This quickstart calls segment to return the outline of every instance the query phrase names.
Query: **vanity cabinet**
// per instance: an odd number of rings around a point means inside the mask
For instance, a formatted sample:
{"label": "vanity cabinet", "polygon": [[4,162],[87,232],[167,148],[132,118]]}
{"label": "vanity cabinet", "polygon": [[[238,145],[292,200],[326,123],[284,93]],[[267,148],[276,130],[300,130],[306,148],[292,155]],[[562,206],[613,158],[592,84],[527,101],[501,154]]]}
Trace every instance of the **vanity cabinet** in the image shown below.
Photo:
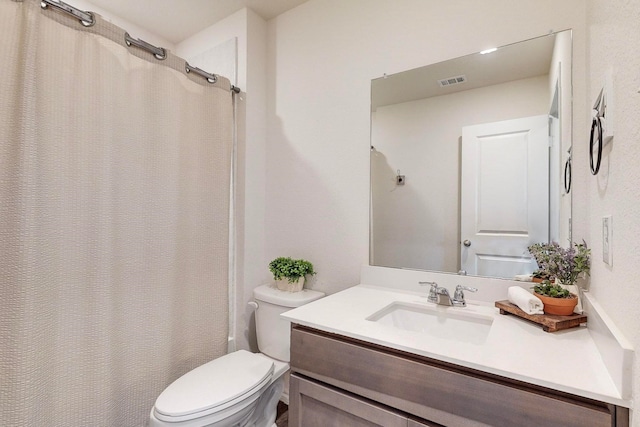
{"label": "vanity cabinet", "polygon": [[[289,418],[290,426],[321,427],[378,427],[442,427],[438,424],[432,423],[417,419],[412,419],[406,414],[317,381],[307,379],[293,373],[290,380],[290,403]],[[291,399],[295,398],[295,403]]]}
{"label": "vanity cabinet", "polygon": [[628,409],[589,399],[404,352],[298,325],[293,325],[291,339],[290,427],[336,426],[412,426],[507,426],[628,427]]}
{"label": "vanity cabinet", "polygon": [[[290,379],[289,424],[310,427],[325,427],[329,425],[336,427],[373,427],[377,426],[394,427],[406,427],[408,419],[406,415],[398,411],[394,411],[340,390],[333,387],[292,374]],[[291,397],[295,399],[294,403]]]}

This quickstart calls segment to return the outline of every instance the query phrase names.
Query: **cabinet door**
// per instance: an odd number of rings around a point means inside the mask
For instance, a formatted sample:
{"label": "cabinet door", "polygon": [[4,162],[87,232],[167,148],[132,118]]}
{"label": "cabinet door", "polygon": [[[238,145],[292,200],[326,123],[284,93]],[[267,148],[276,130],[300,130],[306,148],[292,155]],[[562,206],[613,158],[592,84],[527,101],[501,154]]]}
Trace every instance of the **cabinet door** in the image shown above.
{"label": "cabinet door", "polygon": [[558,426],[560,419],[562,427],[611,427],[615,406],[583,398],[574,398],[567,395],[558,396],[549,391],[523,385],[515,386],[498,378],[489,378],[479,371],[477,375],[437,363],[388,352],[378,347],[369,347],[362,343],[316,333],[304,328],[295,326],[291,338],[291,368],[293,372],[312,378],[423,419],[428,419],[447,426],[503,426],[536,427]]}
{"label": "cabinet door", "polygon": [[290,381],[289,427],[407,427],[407,418],[404,414],[393,411],[369,401],[363,400],[355,396],[317,382],[308,380],[292,373]]}

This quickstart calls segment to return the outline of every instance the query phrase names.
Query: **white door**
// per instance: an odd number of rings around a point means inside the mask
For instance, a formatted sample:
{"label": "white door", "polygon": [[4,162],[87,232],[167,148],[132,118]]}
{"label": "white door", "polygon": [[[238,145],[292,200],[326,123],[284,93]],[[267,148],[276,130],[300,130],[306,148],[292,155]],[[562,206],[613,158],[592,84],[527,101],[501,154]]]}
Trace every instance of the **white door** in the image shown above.
{"label": "white door", "polygon": [[563,157],[561,152],[560,123],[558,117],[549,116],[549,167],[550,167],[549,176],[549,241],[555,241],[561,243],[565,243],[560,241],[560,208],[564,191],[564,164],[562,161]]}
{"label": "white door", "polygon": [[532,272],[536,265],[527,252],[527,245],[538,242],[547,242],[549,237],[549,203],[548,184],[549,168],[548,115],[532,117],[464,127],[462,134],[461,209],[461,268],[471,275],[499,277],[508,277]]}

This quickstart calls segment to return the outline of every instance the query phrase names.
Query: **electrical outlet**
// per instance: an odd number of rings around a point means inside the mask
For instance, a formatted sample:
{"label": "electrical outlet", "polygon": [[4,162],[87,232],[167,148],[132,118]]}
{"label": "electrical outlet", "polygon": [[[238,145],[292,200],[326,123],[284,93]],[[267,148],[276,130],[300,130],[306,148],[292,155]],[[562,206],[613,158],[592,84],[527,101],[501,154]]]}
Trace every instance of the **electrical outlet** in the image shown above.
{"label": "electrical outlet", "polygon": [[612,266],[612,234],[613,230],[612,221],[612,216],[608,215],[603,217],[602,222],[602,228],[603,250],[603,261],[610,266]]}

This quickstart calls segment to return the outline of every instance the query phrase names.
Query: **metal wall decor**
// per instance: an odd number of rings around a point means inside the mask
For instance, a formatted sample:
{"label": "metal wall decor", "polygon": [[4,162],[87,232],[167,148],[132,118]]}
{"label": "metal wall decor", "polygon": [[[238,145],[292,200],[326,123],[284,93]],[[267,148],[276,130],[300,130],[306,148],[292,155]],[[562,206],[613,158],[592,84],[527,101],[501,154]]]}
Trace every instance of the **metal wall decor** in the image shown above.
{"label": "metal wall decor", "polygon": [[571,190],[572,170],[572,150],[570,147],[568,151],[569,154],[565,164],[564,173],[564,186],[566,194],[569,194]]}
{"label": "metal wall decor", "polygon": [[604,115],[604,105],[601,101],[603,92],[602,90],[594,107],[595,114],[592,120],[590,135],[590,146],[589,150],[590,162],[590,167],[592,175],[597,175],[600,169],[603,143],[603,138],[602,119]]}
{"label": "metal wall decor", "polygon": [[600,169],[601,164],[603,147],[613,138],[611,114],[607,114],[609,109],[607,103],[607,95],[604,88],[602,88],[597,98],[593,108],[593,115],[590,134],[590,144],[589,148],[590,164],[591,173],[596,176]]}

